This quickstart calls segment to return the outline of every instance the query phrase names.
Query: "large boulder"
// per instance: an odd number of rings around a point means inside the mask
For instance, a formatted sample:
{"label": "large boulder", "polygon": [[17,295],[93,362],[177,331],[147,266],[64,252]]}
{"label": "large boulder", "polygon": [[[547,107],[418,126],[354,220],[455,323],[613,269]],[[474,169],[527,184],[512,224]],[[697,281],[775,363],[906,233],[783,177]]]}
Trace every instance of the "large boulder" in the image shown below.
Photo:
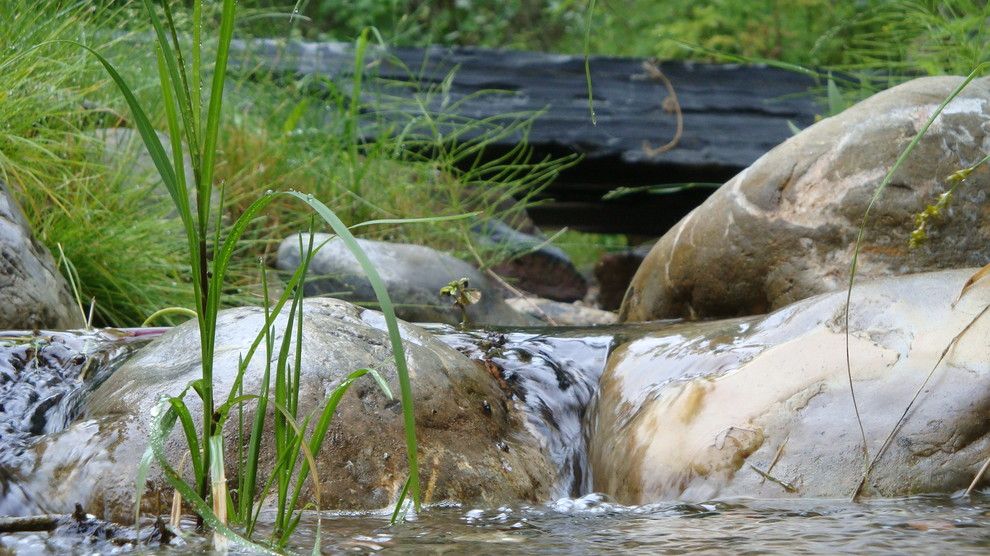
{"label": "large boulder", "polygon": [[48,249],[34,238],[27,221],[5,183],[0,180],[0,309],[0,329],[81,328],[85,323],[67,282],[58,271],[54,260]]}
{"label": "large boulder", "polygon": [[[467,277],[470,287],[481,291],[480,301],[466,308],[470,325],[522,326],[539,324],[538,320],[516,311],[506,304],[500,291],[492,286],[487,278],[472,266],[452,256],[424,246],[359,239],[358,242],[378,271],[394,304],[397,315],[406,321],[460,324],[462,317],[461,312],[451,301],[440,296],[440,289],[452,282]],[[361,304],[377,305],[377,301],[370,282],[356,259],[343,243],[328,234],[314,234],[313,245],[319,248],[310,263],[304,292],[309,296],[327,295]],[[300,236],[296,235],[283,241],[278,249],[277,268],[286,271],[295,271],[301,261]],[[303,249],[308,245],[308,235],[303,235]]]}
{"label": "large boulder", "polygon": [[[885,174],[941,102],[963,81],[961,77],[933,77],[914,80],[873,96],[838,115],[819,122],[770,151],[720,189],[662,237],[641,266],[623,300],[620,319],[637,321],[674,317],[729,317],[766,312],[812,295],[836,289],[847,282],[853,247],[865,210]],[[976,79],[949,105],[896,174],[874,209],[859,259],[859,276],[864,278],[940,269],[983,265],[990,261],[990,230],[985,217],[990,208],[986,191],[990,184],[990,172],[985,167],[974,173],[957,193],[945,218],[928,229],[929,240],[918,249],[909,249],[909,235],[915,227],[914,216],[948,189],[947,176],[979,161],[990,149],[990,78]]]}
{"label": "large boulder", "polygon": [[[31,513],[33,501],[51,512],[70,512],[78,502],[89,512],[108,519],[126,519],[133,511],[134,482],[139,461],[148,444],[149,430],[159,397],[177,395],[202,372],[197,324],[189,323],[173,329],[137,353],[84,401],[82,418],[63,431],[43,438],[19,467],[4,470],[4,484],[18,485],[0,497],[0,513]],[[489,505],[547,499],[557,473],[524,423],[525,417],[486,370],[416,326],[400,323],[413,383],[425,502],[449,500]],[[355,383],[339,405],[322,450],[316,456],[322,488],[321,508],[371,509],[385,507],[396,499],[406,477],[404,429],[399,401],[388,399],[369,376]],[[381,372],[397,396],[399,390],[382,314],[332,299],[311,299],[304,302],[305,319],[299,401],[300,416],[321,410],[330,391],[355,369],[372,368]],[[226,397],[239,363],[265,321],[261,308],[238,308],[219,313],[214,372],[215,391]],[[265,360],[263,349],[250,362],[245,376],[244,393],[258,393]],[[145,505],[150,512],[171,492],[156,469],[151,475]],[[177,467],[187,449],[178,429],[165,444],[169,460]],[[226,462],[237,461],[238,437],[235,418],[225,429]],[[271,469],[274,457],[270,432],[262,448],[259,470]],[[203,411],[193,393],[185,398],[194,417]],[[285,330],[286,309],[274,325],[277,331]],[[254,403],[246,406],[245,422],[252,422]],[[280,344],[281,331],[275,335],[275,346]]]}
{"label": "large boulder", "polygon": [[[610,494],[623,503],[636,504],[675,498],[705,500],[720,497],[848,497],[856,493],[864,470],[862,437],[849,389],[852,381],[870,458],[879,457],[864,483],[862,495],[891,497],[930,492],[944,493],[967,487],[990,452],[990,369],[985,340],[990,331],[990,318],[981,317],[950,351],[924,384],[944,349],[990,302],[990,284],[980,283],[957,303],[953,303],[973,269],[888,278],[857,287],[853,293],[849,326],[851,377],[847,375],[844,327],[845,291],[826,294],[793,304],[765,317],[673,325],[618,347],[610,356],[598,396],[588,414],[591,461],[595,490]],[[882,455],[880,449],[920,388],[921,393]]]}

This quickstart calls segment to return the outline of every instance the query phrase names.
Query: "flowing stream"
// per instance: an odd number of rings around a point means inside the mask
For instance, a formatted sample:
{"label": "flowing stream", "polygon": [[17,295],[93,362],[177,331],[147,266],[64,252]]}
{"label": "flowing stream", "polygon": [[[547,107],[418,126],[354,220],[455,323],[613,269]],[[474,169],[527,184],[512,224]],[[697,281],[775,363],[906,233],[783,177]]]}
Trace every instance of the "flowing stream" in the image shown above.
{"label": "flowing stream", "polygon": [[[926,497],[853,503],[845,500],[724,500],[699,504],[673,502],[624,507],[592,492],[583,423],[585,410],[594,394],[609,351],[617,342],[642,333],[638,326],[537,330],[518,332],[461,331],[436,325],[429,330],[444,342],[486,366],[503,388],[524,407],[531,432],[541,439],[560,473],[553,500],[544,504],[493,508],[438,505],[398,526],[388,526],[389,512],[325,512],[320,528],[323,548],[326,553],[353,552],[558,553],[594,553],[618,550],[631,553],[730,552],[739,553],[987,553],[990,549],[990,496],[980,493],[970,498]],[[68,426],[82,398],[153,333],[102,331],[89,333],[7,333],[0,335],[0,482],[8,512],[16,487],[1,470],[16,461],[37,439]],[[0,534],[0,554],[7,548],[17,553],[114,552],[128,549],[127,534],[108,524],[66,519],[51,532]],[[295,550],[308,551],[318,530],[314,516],[307,516],[294,537]],[[195,535],[153,552],[167,554],[206,549],[206,539]]]}

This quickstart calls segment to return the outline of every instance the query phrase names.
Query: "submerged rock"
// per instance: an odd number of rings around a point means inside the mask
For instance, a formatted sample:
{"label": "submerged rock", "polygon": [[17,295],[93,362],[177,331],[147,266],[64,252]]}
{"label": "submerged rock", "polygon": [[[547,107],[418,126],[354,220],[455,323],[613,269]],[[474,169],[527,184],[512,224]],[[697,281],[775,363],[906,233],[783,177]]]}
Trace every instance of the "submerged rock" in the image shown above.
{"label": "submerged rock", "polygon": [[[393,301],[397,315],[404,320],[419,322],[461,323],[462,314],[448,299],[440,298],[440,290],[452,281],[467,278],[471,287],[481,291],[480,301],[467,309],[468,321],[474,325],[521,326],[539,324],[537,320],[514,310],[504,302],[501,294],[478,270],[461,260],[424,246],[358,239],[358,242],[378,271]],[[361,304],[378,304],[370,283],[354,256],[340,241],[327,234],[314,234],[314,246],[323,245],[314,256],[309,267],[309,275],[305,289],[306,296],[327,295]],[[300,249],[299,236],[292,236],[281,243],[278,253],[277,268],[286,271],[294,271],[300,263]],[[302,246],[308,245],[308,235]]]}
{"label": "submerged rock", "polygon": [[[834,292],[796,303],[765,317],[674,325],[618,347],[609,358],[598,396],[589,412],[590,457],[596,489],[627,503],[643,503],[672,498],[703,500],[719,497],[848,497],[856,493],[864,470],[863,447],[846,370],[844,323],[845,292]],[[990,285],[980,283],[953,305],[972,269],[885,279],[855,287],[849,319],[851,375],[870,457],[877,456],[916,392],[925,385],[920,396],[865,481],[863,495],[896,496],[930,492],[948,492],[967,487],[990,452],[990,367],[986,347],[990,318],[981,317],[949,352],[925,386],[926,378],[947,346],[990,302]]]}
{"label": "submerged rock", "polygon": [[34,238],[29,225],[5,183],[0,179],[0,329],[79,328],[85,324],[81,312],[75,302],[68,284],[59,272],[54,260],[46,247]]}
{"label": "submerged rock", "polygon": [[[833,117],[820,121],[771,151],[727,183],[662,237],[639,269],[624,300],[620,316],[625,322],[677,317],[729,317],[764,313],[810,296],[839,288],[846,282],[853,249],[863,215],[882,178],[942,101],[964,80],[960,77],[932,77],[917,79],[878,94]],[[897,172],[874,209],[858,263],[860,278],[983,265],[990,261],[990,231],[984,215],[990,210],[990,171],[982,166],[959,188],[943,218],[932,223],[926,244],[909,251],[909,237],[915,226],[914,215],[935,202],[950,186],[946,177],[979,161],[990,148],[990,77],[974,80],[945,110]]]}
{"label": "submerged rock", "polygon": [[[0,513],[30,513],[35,502],[49,512],[69,511],[76,502],[95,515],[120,521],[133,513],[134,484],[138,463],[148,444],[152,413],[160,397],[177,395],[200,375],[199,334],[194,322],[173,329],[130,358],[84,402],[82,420],[38,443],[25,463],[8,470],[10,487],[0,500]],[[534,436],[524,426],[525,419],[487,371],[417,327],[401,323],[414,389],[424,498],[428,502],[447,500],[494,505],[523,500],[535,502],[548,498],[556,473]],[[321,451],[316,455],[323,495],[320,508],[381,509],[394,501],[406,477],[405,447],[400,402],[388,399],[369,376],[356,382],[340,403]],[[329,392],[355,369],[372,368],[382,373],[397,396],[399,391],[382,314],[332,299],[306,299],[299,402],[299,415],[320,411]],[[265,319],[259,307],[225,310],[219,315],[214,372],[215,391],[224,398],[234,381],[239,358],[245,355]],[[266,358],[262,349],[248,365],[243,392],[258,393]],[[171,497],[171,490],[154,467],[144,507],[155,512],[159,497]],[[187,448],[177,427],[165,445],[171,464],[178,466]],[[226,462],[236,462],[239,438],[235,418],[225,427]],[[271,469],[274,452],[269,431],[260,458],[260,470]],[[198,422],[201,411],[197,397],[192,393],[185,399]],[[279,344],[286,320],[286,310],[277,319],[275,345]],[[254,404],[248,403],[244,422],[252,421]]]}

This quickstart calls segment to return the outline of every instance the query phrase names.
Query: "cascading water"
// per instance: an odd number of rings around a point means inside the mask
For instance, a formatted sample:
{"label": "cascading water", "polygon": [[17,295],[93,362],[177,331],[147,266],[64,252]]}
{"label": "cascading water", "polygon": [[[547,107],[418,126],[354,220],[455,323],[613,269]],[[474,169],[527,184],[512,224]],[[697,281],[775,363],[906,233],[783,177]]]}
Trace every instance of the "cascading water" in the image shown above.
{"label": "cascading water", "polygon": [[110,375],[134,348],[135,344],[151,334],[140,335],[110,329],[90,332],[41,332],[17,331],[0,333],[0,470],[18,465],[26,457],[29,449],[40,436],[61,431],[77,416],[78,408],[85,394]]}
{"label": "cascading water", "polygon": [[576,497],[590,492],[592,484],[583,427],[585,409],[596,391],[614,335],[592,329],[509,333],[474,331],[457,331],[448,327],[437,327],[430,330],[442,341],[486,366],[509,396],[519,402],[527,416],[527,423],[532,433],[544,443],[547,452],[558,471],[558,479],[553,491],[553,497]]}

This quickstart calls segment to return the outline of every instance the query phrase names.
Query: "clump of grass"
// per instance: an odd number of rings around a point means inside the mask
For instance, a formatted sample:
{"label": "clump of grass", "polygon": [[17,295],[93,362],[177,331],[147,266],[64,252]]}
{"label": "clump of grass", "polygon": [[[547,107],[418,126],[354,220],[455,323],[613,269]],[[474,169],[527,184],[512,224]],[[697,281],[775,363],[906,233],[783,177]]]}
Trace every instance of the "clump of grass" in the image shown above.
{"label": "clump of grass", "polygon": [[80,296],[85,303],[94,300],[94,324],[104,326],[137,326],[158,309],[169,306],[193,306],[193,299],[189,288],[190,276],[182,271],[186,247],[180,223],[166,203],[154,201],[148,190],[150,184],[134,184],[126,177],[102,166],[100,161],[93,161],[94,168],[77,172],[62,183],[50,187],[66,210],[49,210],[33,215],[33,222],[46,244],[60,247],[80,280]]}
{"label": "clump of grass", "polygon": [[112,27],[122,9],[92,2],[41,3],[14,0],[4,3],[4,15],[0,20],[0,178],[10,185],[36,235],[60,260],[62,272],[77,282],[80,299],[86,304],[95,299],[93,321],[98,326],[136,326],[157,309],[170,305],[191,305],[187,274],[181,272],[184,242],[173,208],[147,200],[150,183],[138,183],[123,170],[126,164],[107,165],[94,129],[118,123],[121,118],[108,96],[108,81],[95,59],[73,45],[57,41],[84,38],[100,48],[114,50],[128,35],[111,37],[100,30]]}
{"label": "clump of grass", "polygon": [[[86,111],[81,99],[103,87],[105,81],[95,78],[97,67],[81,51],[69,45],[51,41],[84,35],[90,21],[103,21],[106,14],[102,10],[90,12],[83,3],[70,3],[64,6],[42,5],[24,0],[12,0],[4,4],[4,15],[0,20],[0,176],[19,196],[29,214],[38,213],[35,202],[66,209],[65,203],[51,189],[52,185],[69,180],[80,170],[85,149],[76,139],[84,123]],[[46,42],[44,49],[32,47]],[[25,192],[34,193],[29,199]]]}
{"label": "clump of grass", "polygon": [[[265,338],[270,363],[273,348],[269,329],[289,298],[293,299],[283,343],[278,349],[274,406],[277,411],[273,429],[280,461],[271,476],[278,477],[278,531],[284,540],[291,531],[299,484],[290,497],[289,484],[299,453],[304,454],[310,472],[316,474],[312,446],[318,448],[327,429],[319,426],[333,414],[333,393],[309,442],[303,441],[309,416],[299,425],[297,410],[302,333],[302,292],[298,286],[307,266],[302,264],[275,306],[267,314],[266,323],[249,352],[243,356],[236,381],[222,404],[223,393],[214,391],[213,370],[217,317],[229,264],[248,225],[276,198],[296,198],[312,209],[339,236],[367,273],[385,318],[400,386],[410,474],[406,491],[417,506],[420,498],[416,440],[411,385],[393,306],[379,276],[345,224],[326,205],[307,193],[268,191],[251,204],[229,227],[224,226],[212,208],[214,175],[220,129],[223,94],[236,10],[234,0],[223,0],[208,98],[201,98],[203,13],[201,0],[192,2],[192,46],[183,50],[169,0],[162,0],[160,14],[150,0],[143,2],[154,31],[161,92],[172,149],[169,157],[141,102],[114,66],[94,49],[79,44],[96,57],[118,87],[129,108],[136,127],[176,208],[187,242],[188,265],[199,326],[202,373],[180,396],[168,398],[154,421],[149,450],[141,466],[137,484],[142,485],[152,460],[159,465],[170,484],[194,507],[201,518],[226,539],[249,543],[226,525],[227,495],[223,475],[223,428],[234,409],[252,399],[263,405],[269,399],[267,382],[260,392],[246,397],[241,389],[242,379],[255,350]],[[181,424],[191,457],[194,485],[188,484],[168,463],[162,446],[177,422]],[[265,411],[261,410],[252,431],[248,454],[260,450]],[[194,393],[199,398],[203,409],[198,429],[184,398]],[[186,183],[185,151],[192,161],[193,183]],[[293,331],[296,343],[296,359],[290,371],[288,360]],[[253,496],[238,504],[237,508],[254,508]],[[249,477],[238,477],[239,482],[254,484]]]}

